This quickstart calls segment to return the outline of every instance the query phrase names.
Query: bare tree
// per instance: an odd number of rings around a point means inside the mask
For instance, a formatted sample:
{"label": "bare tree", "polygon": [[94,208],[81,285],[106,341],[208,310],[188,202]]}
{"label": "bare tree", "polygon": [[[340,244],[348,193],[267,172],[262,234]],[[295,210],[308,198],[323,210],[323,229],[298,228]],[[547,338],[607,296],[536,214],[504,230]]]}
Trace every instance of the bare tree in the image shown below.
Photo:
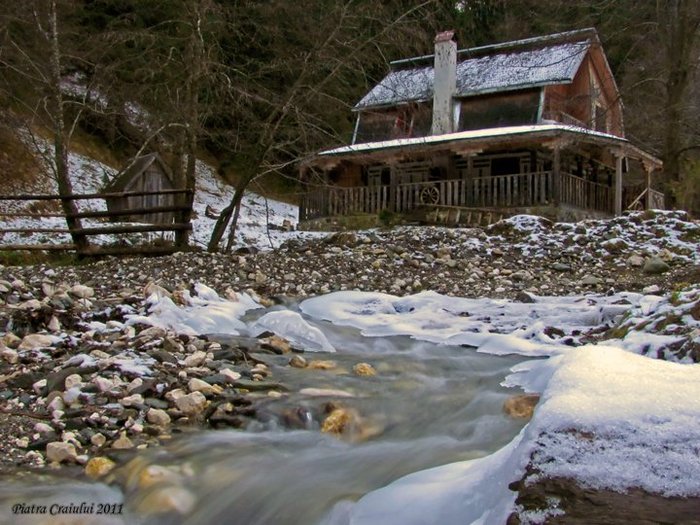
{"label": "bare tree", "polygon": [[[49,164],[61,198],[61,204],[72,239],[79,252],[88,248],[87,238],[80,233],[81,223],[76,216],[78,211],[75,201],[70,198],[74,193],[69,171],[68,156],[70,141],[81,111],[75,108],[75,102],[64,98],[62,86],[64,56],[59,21],[59,10],[56,0],[34,0],[23,4],[17,9],[11,9],[8,5],[6,12],[11,18],[6,25],[4,34],[5,52],[0,55],[0,65],[7,81],[14,82],[13,87],[4,89],[6,94],[15,104],[22,106],[22,112],[38,124],[50,130],[53,137],[53,153]],[[73,106],[71,113],[75,116],[68,122],[69,105]],[[24,83],[25,89],[18,88],[18,83]],[[27,125],[27,129],[33,130],[33,125]],[[27,92],[31,92],[32,96],[27,97]]]}
{"label": "bare tree", "polygon": [[[286,170],[299,158],[321,145],[339,141],[328,121],[331,115],[341,111],[349,115],[347,101],[360,95],[367,85],[357,86],[356,81],[371,82],[378,71],[383,71],[387,60],[380,49],[401,48],[403,53],[432,41],[433,27],[427,30],[415,23],[420,17],[424,22],[431,18],[430,9],[436,5],[436,1],[397,3],[390,7],[380,6],[375,2],[360,2],[333,0],[325,3],[324,9],[314,9],[304,1],[298,3],[272,2],[268,8],[276,14],[247,11],[246,18],[256,15],[268,20],[276,18],[281,25],[258,29],[258,37],[269,43],[264,63],[258,58],[232,68],[232,91],[235,95],[234,119],[246,126],[236,139],[237,183],[231,202],[220,214],[209,241],[208,251],[216,251],[233,216],[251,182],[268,173]],[[232,31],[245,38],[247,25],[239,20]]]}

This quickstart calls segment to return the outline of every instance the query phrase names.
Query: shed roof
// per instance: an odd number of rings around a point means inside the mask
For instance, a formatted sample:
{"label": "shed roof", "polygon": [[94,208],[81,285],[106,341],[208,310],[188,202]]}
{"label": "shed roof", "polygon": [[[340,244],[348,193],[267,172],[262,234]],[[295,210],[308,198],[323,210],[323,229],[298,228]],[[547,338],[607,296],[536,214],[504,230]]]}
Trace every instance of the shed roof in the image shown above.
{"label": "shed roof", "polygon": [[[599,41],[595,29],[590,28],[581,30],[462,50],[458,51],[456,78],[456,97],[463,97],[494,92],[515,90],[552,84],[571,83],[588,50]],[[434,55],[428,55],[392,62],[392,71],[356,104],[355,110],[430,100],[433,95],[434,72],[432,62]]]}
{"label": "shed roof", "polygon": [[135,159],[124,169],[118,173],[110,183],[106,186],[105,190],[112,192],[118,192],[123,190],[134,177],[139,175],[146,171],[155,161],[166,177],[172,182],[172,177],[168,168],[157,153],[151,153],[140,156]]}

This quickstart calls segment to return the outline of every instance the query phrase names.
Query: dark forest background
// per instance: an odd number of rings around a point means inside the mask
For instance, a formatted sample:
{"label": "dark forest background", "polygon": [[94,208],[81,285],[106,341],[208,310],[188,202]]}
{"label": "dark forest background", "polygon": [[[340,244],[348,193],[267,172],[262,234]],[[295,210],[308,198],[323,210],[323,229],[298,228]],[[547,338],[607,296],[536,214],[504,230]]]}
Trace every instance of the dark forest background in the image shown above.
{"label": "dark forest background", "polygon": [[586,27],[596,27],[624,99],[626,137],[663,159],[665,164],[662,186],[674,206],[700,212],[700,117],[698,77],[700,38],[700,2],[693,0],[465,0],[459,1],[283,0],[0,0],[0,169],[8,174],[22,165],[21,155],[12,155],[11,130],[23,129],[44,134],[56,142],[55,175],[59,181],[69,175],[60,157],[77,145],[92,144],[106,161],[120,166],[138,152],[158,150],[168,158],[178,183],[191,187],[195,181],[194,158],[204,157],[241,190],[260,179],[276,192],[293,192],[294,163],[319,149],[349,142],[353,125],[351,108],[373,84],[386,74],[389,60],[431,53],[435,33],[453,28],[460,48],[493,43]]}

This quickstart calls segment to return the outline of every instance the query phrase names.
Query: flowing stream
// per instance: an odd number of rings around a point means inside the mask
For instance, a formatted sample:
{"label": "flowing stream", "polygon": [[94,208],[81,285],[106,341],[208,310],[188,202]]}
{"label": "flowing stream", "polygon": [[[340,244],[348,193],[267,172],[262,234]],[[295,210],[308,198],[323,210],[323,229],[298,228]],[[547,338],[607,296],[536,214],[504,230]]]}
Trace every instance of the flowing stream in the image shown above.
{"label": "flowing stream", "polygon": [[[480,354],[472,349],[416,341],[403,336],[366,338],[358,330],[315,321],[338,351],[334,354],[305,353],[307,359],[334,360],[338,366],[331,370],[296,369],[287,365],[290,356],[259,355],[272,369],[272,379],[289,387],[289,395],[276,400],[262,393],[258,412],[263,420],[245,431],[226,430],[186,432],[159,449],[140,451],[129,467],[117,472],[118,483],[111,485],[42,475],[18,476],[0,482],[0,523],[56,523],[48,516],[12,515],[10,509],[16,500],[29,504],[123,502],[122,515],[69,515],[62,523],[229,524],[342,524],[344,512],[360,497],[407,474],[443,464],[484,456],[509,443],[525,423],[508,417],[501,411],[504,400],[517,393],[499,386],[511,367],[524,357]],[[345,440],[319,432],[329,402],[352,410],[361,417],[356,434]],[[354,397],[320,397],[299,394],[301,388],[343,390]],[[368,362],[378,371],[373,378],[352,374],[354,364]],[[184,513],[162,512],[164,497]],[[149,480],[144,482],[144,467],[152,466]],[[246,320],[261,316],[259,311]]]}

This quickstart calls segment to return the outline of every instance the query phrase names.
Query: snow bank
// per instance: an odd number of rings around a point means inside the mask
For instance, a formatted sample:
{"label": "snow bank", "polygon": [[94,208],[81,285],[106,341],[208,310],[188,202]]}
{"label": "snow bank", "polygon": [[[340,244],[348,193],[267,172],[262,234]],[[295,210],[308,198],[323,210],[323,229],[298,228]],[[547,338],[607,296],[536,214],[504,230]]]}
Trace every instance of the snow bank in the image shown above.
{"label": "snow bank", "polygon": [[518,303],[506,300],[461,298],[445,296],[434,292],[424,292],[414,295],[402,297],[379,293],[350,291],[334,293],[309,299],[301,303],[300,309],[309,316],[360,329],[365,336],[407,335],[413,338],[441,344],[476,346],[479,351],[500,355],[513,353],[531,356],[549,356],[570,349],[578,340],[583,331],[614,321],[642,299],[640,294],[624,293],[608,296],[534,297],[535,303]]}
{"label": "snow bank", "polygon": [[509,483],[521,479],[529,462],[545,477],[569,476],[585,487],[618,491],[639,488],[666,496],[696,496],[700,494],[700,459],[697,445],[700,441],[700,365],[683,365],[645,358],[614,347],[588,345],[544,361],[530,362],[508,378],[508,383],[544,387],[541,400],[531,421],[510,444],[493,454],[480,459],[456,463],[412,474],[363,497],[354,505],[344,503],[337,514],[329,517],[328,523],[355,525],[382,523],[423,524],[503,524],[517,496],[507,488]]}
{"label": "snow bank", "polygon": [[150,304],[148,316],[138,315],[127,315],[127,324],[144,324],[159,327],[188,335],[217,334],[240,335],[240,330],[245,330],[247,325],[239,319],[248,311],[262,306],[245,293],[239,293],[232,299],[223,299],[213,290],[202,284],[197,283],[194,288],[197,295],[191,296],[188,291],[182,294],[184,306],[178,306],[170,297],[155,293],[150,296],[148,300]]}

